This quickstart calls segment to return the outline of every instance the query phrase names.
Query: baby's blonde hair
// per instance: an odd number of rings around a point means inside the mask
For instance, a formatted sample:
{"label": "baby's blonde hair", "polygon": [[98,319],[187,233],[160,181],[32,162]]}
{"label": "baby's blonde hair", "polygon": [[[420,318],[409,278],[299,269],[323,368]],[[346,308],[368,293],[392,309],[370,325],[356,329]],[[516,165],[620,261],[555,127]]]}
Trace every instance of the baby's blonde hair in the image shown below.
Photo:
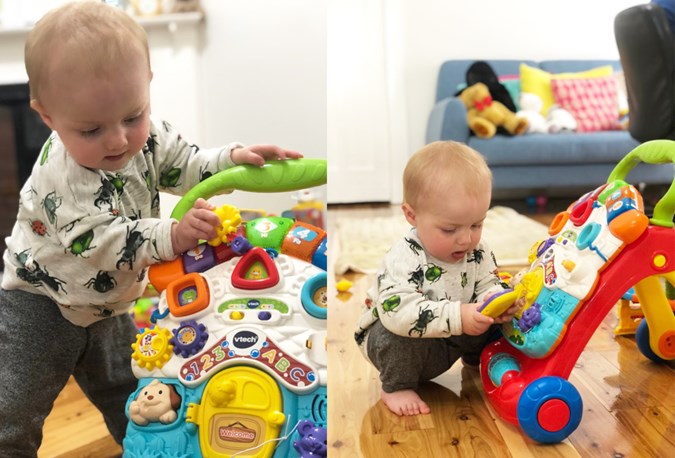
{"label": "baby's blonde hair", "polygon": [[447,193],[448,183],[452,183],[466,195],[472,197],[491,192],[492,180],[492,174],[483,157],[473,149],[462,143],[450,141],[438,141],[429,144],[413,154],[406,165],[403,175],[403,184],[404,202],[417,209],[423,206],[424,200],[432,196],[444,198],[452,198],[452,196],[440,196],[440,193]]}
{"label": "baby's blonde hair", "polygon": [[103,77],[105,72],[113,70],[124,72],[129,58],[135,52],[144,53],[150,70],[149,50],[145,31],[136,21],[120,9],[105,4],[99,1],[79,1],[65,4],[50,11],[42,17],[28,35],[25,47],[25,64],[30,86],[31,98],[38,99],[53,69],[53,56],[60,50],[59,57],[66,60],[66,68],[70,65],[84,68],[96,77]]}

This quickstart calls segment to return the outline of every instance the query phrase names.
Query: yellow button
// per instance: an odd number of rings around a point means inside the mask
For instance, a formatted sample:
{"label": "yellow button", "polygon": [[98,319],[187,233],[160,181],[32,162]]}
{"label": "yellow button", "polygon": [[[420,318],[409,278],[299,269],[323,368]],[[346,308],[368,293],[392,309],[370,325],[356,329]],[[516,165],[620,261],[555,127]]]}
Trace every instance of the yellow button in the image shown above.
{"label": "yellow button", "polygon": [[654,266],[659,267],[663,267],[666,263],[666,257],[660,253],[653,258],[653,262]]}
{"label": "yellow button", "polygon": [[234,311],[230,313],[230,319],[235,320],[242,320],[244,317],[244,313],[240,311]]}

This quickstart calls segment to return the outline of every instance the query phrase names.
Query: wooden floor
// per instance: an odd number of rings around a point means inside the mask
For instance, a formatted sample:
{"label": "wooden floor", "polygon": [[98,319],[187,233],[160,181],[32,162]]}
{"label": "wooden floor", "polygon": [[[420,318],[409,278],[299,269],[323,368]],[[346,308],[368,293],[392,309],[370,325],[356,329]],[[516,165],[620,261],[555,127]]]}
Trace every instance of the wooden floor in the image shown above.
{"label": "wooden floor", "polygon": [[90,403],[72,377],[71,377],[54,404],[53,410],[46,420],[43,432],[43,442],[38,452],[38,458],[110,458],[122,456],[122,447],[118,446],[110,435],[99,411]]}
{"label": "wooden floor", "polygon": [[[537,444],[524,437],[517,428],[496,417],[484,398],[481,379],[477,370],[464,368],[460,362],[444,374],[422,388],[421,395],[430,405],[433,413],[423,416],[398,418],[379,402],[380,386],[377,372],[363,359],[352,337],[365,293],[374,276],[347,273],[344,277],[354,282],[349,293],[338,293],[329,304],[328,346],[329,350],[329,454],[330,458],[385,457],[444,457],[459,456],[484,457],[675,457],[675,365],[654,365],[640,354],[632,337],[615,337],[612,331],[617,321],[614,313],[609,314],[580,357],[569,379],[579,391],[584,403],[584,412],[580,426],[565,442],[554,445]],[[343,216],[369,217],[392,213],[391,207],[332,207],[329,212],[330,260],[340,252],[336,222]],[[334,283],[342,277],[329,276],[329,291],[336,291]],[[554,214],[536,218],[547,224]]]}

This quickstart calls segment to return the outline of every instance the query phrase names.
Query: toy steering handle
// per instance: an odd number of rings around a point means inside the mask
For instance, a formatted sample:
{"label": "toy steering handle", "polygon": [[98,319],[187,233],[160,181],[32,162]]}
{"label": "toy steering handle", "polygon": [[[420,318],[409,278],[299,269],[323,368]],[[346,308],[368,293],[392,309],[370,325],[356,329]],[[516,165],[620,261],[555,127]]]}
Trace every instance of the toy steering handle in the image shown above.
{"label": "toy steering handle", "polygon": [[247,164],[237,166],[218,172],[190,189],[179,201],[172,212],[171,217],[180,220],[193,205],[198,198],[208,199],[214,195],[228,193],[237,190],[253,192],[278,192],[293,191],[321,185],[326,183],[327,177],[327,161],[322,159],[295,159],[269,162],[260,167]]}
{"label": "toy steering handle", "polygon": [[[618,163],[610,174],[607,181],[609,183],[617,179],[624,180],[630,170],[640,162],[654,164],[675,163],[675,141],[667,140],[652,140],[639,145],[629,153]],[[675,213],[675,178],[668,190],[655,206],[653,216],[650,220],[652,224],[664,227],[673,227],[673,217]]]}

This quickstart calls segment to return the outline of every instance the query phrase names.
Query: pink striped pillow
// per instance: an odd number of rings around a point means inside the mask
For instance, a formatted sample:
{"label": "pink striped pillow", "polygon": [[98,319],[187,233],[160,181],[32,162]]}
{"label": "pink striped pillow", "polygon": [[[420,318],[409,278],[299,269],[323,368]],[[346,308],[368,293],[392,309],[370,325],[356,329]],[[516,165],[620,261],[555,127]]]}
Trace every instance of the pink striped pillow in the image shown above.
{"label": "pink striped pillow", "polygon": [[612,75],[607,77],[579,78],[551,78],[551,86],[556,104],[569,111],[574,117],[578,123],[577,131],[584,132],[607,130],[616,130],[620,128],[619,120],[619,108],[617,102],[617,94],[618,90],[616,80]]}

